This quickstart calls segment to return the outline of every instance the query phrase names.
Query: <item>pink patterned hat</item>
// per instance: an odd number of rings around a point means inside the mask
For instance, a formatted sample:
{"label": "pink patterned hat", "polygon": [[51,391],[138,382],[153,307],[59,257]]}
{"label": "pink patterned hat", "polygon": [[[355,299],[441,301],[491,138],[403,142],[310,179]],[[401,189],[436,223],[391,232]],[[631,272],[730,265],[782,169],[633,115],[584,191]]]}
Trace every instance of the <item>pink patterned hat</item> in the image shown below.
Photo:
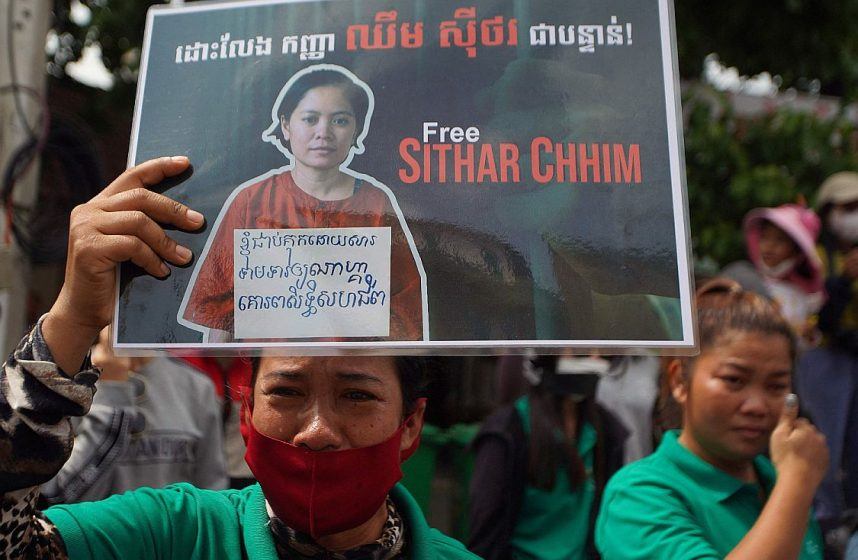
{"label": "pink patterned hat", "polygon": [[816,213],[806,207],[795,204],[786,204],[773,208],[758,208],[749,212],[744,219],[744,230],[749,256],[754,265],[759,267],[761,260],[759,249],[760,228],[764,222],[770,222],[786,233],[796,244],[804,256],[808,266],[806,268],[810,276],[799,274],[795,271],[787,278],[798,285],[807,293],[816,293],[822,290],[824,280],[822,270],[822,264],[815,247],[821,226],[820,220]]}

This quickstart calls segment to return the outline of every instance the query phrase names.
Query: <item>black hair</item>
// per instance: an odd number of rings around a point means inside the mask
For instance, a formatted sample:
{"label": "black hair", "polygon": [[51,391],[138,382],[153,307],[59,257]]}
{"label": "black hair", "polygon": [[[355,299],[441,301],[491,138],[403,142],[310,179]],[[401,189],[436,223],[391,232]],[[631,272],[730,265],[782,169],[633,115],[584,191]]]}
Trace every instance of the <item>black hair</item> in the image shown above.
{"label": "black hair", "polygon": [[783,336],[787,340],[791,361],[795,360],[797,349],[795,336],[792,328],[774,303],[758,294],[746,291],[735,281],[725,278],[716,278],[707,283],[698,290],[696,296],[698,315],[698,329],[700,349],[701,354],[718,344],[723,336],[733,331]]}
{"label": "black hair", "polygon": [[[528,445],[528,482],[534,487],[545,490],[551,490],[555,485],[558,468],[562,467],[566,471],[571,491],[576,491],[586,482],[588,475],[583,459],[577,452],[577,438],[571,441],[565,437],[558,437],[558,432],[562,432],[562,403],[564,397],[549,390],[545,383],[531,386],[528,396],[530,407],[530,430]],[[602,488],[606,480],[605,449],[605,438],[603,425],[592,395],[577,404],[577,425],[579,434],[585,423],[589,423],[596,431],[597,440],[594,452],[593,478],[597,488]],[[557,356],[543,356],[534,361],[536,367],[543,367],[544,375],[556,372]]]}
{"label": "black hair", "polygon": [[[284,118],[288,121],[297,106],[308,92],[315,88],[329,86],[340,88],[350,103],[354,112],[356,126],[355,143],[364,131],[366,126],[366,118],[369,108],[369,97],[366,91],[345,74],[332,68],[307,72],[295,80],[289,87],[276,109],[278,120]],[[291,151],[290,143],[285,139],[281,126],[276,126],[273,133],[282,146]]]}
{"label": "black hair", "polygon": [[[399,378],[402,396],[404,416],[408,417],[416,408],[418,399],[426,396],[429,377],[429,359],[424,357],[402,356],[396,356],[393,361]],[[252,373],[250,382],[251,398],[259,370],[261,357],[252,357],[251,362]]]}

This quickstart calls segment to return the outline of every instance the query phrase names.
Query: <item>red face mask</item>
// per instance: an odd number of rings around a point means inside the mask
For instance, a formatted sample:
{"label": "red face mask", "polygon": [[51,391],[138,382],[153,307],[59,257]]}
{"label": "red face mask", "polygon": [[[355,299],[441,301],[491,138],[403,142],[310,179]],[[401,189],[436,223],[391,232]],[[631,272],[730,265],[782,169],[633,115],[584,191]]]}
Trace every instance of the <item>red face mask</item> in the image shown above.
{"label": "red face mask", "polygon": [[242,431],[247,445],[245,460],[261,486],[265,496],[276,516],[288,526],[316,538],[356,527],[370,519],[382,505],[392,487],[402,478],[401,463],[413,454],[419,444],[419,436],[409,448],[400,452],[401,435],[405,427],[415,416],[410,416],[391,437],[381,443],[366,447],[334,451],[315,451],[266,436],[258,432],[253,425],[249,409],[245,409],[246,416]]}

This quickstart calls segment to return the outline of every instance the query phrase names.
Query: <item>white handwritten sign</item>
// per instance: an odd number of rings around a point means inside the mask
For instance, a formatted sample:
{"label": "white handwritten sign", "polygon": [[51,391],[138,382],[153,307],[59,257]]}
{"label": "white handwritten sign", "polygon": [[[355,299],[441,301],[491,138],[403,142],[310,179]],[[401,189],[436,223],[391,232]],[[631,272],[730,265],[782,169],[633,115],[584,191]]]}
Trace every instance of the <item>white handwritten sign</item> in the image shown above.
{"label": "white handwritten sign", "polygon": [[389,335],[391,234],[389,227],[357,228],[239,229],[234,230],[234,301],[235,337],[241,339],[287,338],[382,337]]}

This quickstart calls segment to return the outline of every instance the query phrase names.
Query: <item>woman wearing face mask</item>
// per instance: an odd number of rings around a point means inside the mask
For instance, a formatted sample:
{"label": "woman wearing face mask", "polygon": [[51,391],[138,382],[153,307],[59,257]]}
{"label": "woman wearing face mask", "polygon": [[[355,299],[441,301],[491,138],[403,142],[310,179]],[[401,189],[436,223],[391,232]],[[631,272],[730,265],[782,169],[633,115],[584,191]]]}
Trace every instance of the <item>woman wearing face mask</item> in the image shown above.
{"label": "woman wearing face mask", "polygon": [[822,265],[815,246],[820,228],[820,220],[812,210],[798,204],[786,204],[773,208],[756,208],[746,215],[743,226],[749,258],[769,294],[779,305],[782,314],[792,325],[804,349],[809,347],[819,338],[814,319],[823,302],[823,278]]}
{"label": "woman wearing face mask", "polygon": [[858,509],[858,288],[858,182],[858,172],[841,172],[831,176],[822,184],[817,199],[817,206],[823,224],[820,253],[826,275],[825,286],[827,299],[819,313],[818,326],[823,336],[821,346],[803,355],[797,369],[797,385],[804,405],[827,439],[831,450],[831,465],[817,495],[816,512],[824,531],[834,530],[839,526],[844,511]]}
{"label": "woman wearing face mask", "polygon": [[[623,468],[612,478],[606,489],[596,527],[596,544],[604,560],[658,559],[681,560],[701,559],[806,560],[823,558],[820,530],[811,516],[811,499],[827,468],[828,454],[824,437],[805,419],[797,418],[798,403],[791,391],[795,342],[790,326],[771,303],[727,280],[717,280],[700,289],[697,300],[700,353],[696,358],[673,359],[666,368],[673,396],[682,408],[682,431],[667,432],[655,454]],[[768,448],[772,461],[761,454]]]}
{"label": "woman wearing face mask", "polygon": [[214,226],[214,231],[203,250],[179,312],[179,321],[189,327],[203,331],[208,342],[228,342],[234,339],[233,247],[235,229],[263,229],[389,227],[391,231],[389,340],[422,340],[424,335],[423,286],[418,253],[392,192],[387,187],[360,177],[347,167],[353,156],[364,152],[364,138],[368,133],[374,105],[371,88],[344,68],[332,65],[315,65],[298,72],[283,87],[272,109],[272,124],[263,134],[263,139],[275,145],[291,162],[286,167],[269,172],[235,190],[227,200]]}
{"label": "woman wearing face mask", "polygon": [[[425,405],[420,396],[422,362],[417,358],[358,357],[314,358],[281,358],[265,356],[256,362],[254,380],[247,392],[247,460],[260,484],[241,490],[211,491],[180,484],[161,489],[144,488],[100,501],[37,510],[38,485],[53,477],[69,456],[73,437],[69,418],[87,413],[100,371],[92,367],[86,352],[112,314],[116,264],[130,260],[158,278],[170,274],[170,264],[186,264],[192,256],[168,237],[161,224],[191,231],[203,226],[202,215],[145,188],[184,171],[190,165],[186,157],[151,160],[126,172],[93,200],[75,209],[71,222],[67,273],[59,299],[8,359],[0,375],[0,556],[14,558],[177,558],[374,558],[473,558],[462,545],[429,528],[415,502],[397,482],[401,476],[400,463],[417,447]],[[147,216],[141,228],[140,214]]]}
{"label": "woman wearing face mask", "polygon": [[[472,445],[475,463],[470,489],[470,526],[469,549],[487,559],[556,559],[575,560],[596,557],[592,539],[592,528],[601,493],[607,480],[622,464],[626,431],[615,418],[595,403],[595,393],[599,377],[608,371],[609,361],[598,358],[559,358],[547,356],[524,361],[524,374],[530,386],[528,393],[487,419]],[[521,371],[522,361],[518,356],[501,357],[500,368],[511,366]]]}

